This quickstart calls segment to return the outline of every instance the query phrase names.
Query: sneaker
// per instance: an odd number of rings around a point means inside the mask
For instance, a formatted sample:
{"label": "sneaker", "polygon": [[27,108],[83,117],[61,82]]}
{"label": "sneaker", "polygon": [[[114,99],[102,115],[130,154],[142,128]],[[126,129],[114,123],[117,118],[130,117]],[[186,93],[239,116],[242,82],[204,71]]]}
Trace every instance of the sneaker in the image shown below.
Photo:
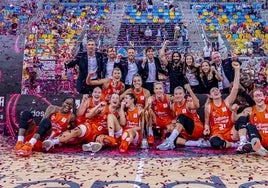
{"label": "sneaker", "polygon": [[249,153],[252,151],[252,146],[250,142],[241,142],[238,147],[237,146],[236,152],[240,154]]}
{"label": "sneaker", "polygon": [[149,146],[148,142],[146,138],[143,138],[141,144],[141,148],[144,149],[148,149],[149,147]]}
{"label": "sneaker", "polygon": [[83,144],[82,146],[82,150],[88,152],[89,151],[94,152],[94,153],[99,151],[100,149],[101,151],[102,146],[103,145],[98,142],[90,142],[87,144]]}
{"label": "sneaker", "polygon": [[149,146],[150,145],[154,145],[154,136],[153,135],[149,135],[147,138]]}
{"label": "sneaker", "polygon": [[119,152],[122,153],[126,153],[128,149],[129,144],[126,140],[122,140],[120,145],[119,148]]}
{"label": "sneaker", "polygon": [[24,144],[22,141],[17,141],[14,148],[15,149],[15,153],[16,152],[21,149]]}
{"label": "sneaker", "polygon": [[32,154],[32,149],[33,147],[31,143],[30,142],[26,142],[22,147],[22,148],[15,153],[20,156],[26,157]]}
{"label": "sneaker", "polygon": [[175,147],[174,143],[173,142],[168,139],[170,138],[167,138],[164,142],[157,146],[156,148],[160,150],[168,150],[176,148]]}
{"label": "sneaker", "polygon": [[115,147],[119,144],[117,144],[117,140],[113,137],[109,136],[106,135],[103,140],[103,144],[111,147]]}
{"label": "sneaker", "polygon": [[49,139],[42,142],[42,147],[45,151],[49,151],[50,149],[54,147],[54,144],[52,140]]}
{"label": "sneaker", "polygon": [[260,140],[258,138],[254,138],[251,140],[251,144],[253,149],[258,155],[263,156],[268,156],[268,152],[261,144]]}
{"label": "sneaker", "polygon": [[198,147],[206,148],[207,147],[211,147],[210,141],[208,140],[206,140],[202,138],[201,137],[198,141]]}

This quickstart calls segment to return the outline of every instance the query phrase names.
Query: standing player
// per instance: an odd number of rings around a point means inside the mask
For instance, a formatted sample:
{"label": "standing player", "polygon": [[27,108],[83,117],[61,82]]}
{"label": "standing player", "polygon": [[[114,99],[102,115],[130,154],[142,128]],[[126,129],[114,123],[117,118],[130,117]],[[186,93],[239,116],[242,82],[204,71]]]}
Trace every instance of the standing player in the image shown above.
{"label": "standing player", "polygon": [[120,81],[122,76],[121,70],[117,67],[113,68],[112,77],[113,78],[109,79],[91,80],[91,76],[95,73],[91,72],[89,73],[87,77],[86,82],[89,85],[102,85],[103,93],[104,98],[105,96],[105,101],[108,102],[109,102],[110,98],[113,93],[122,94],[125,88],[124,83]]}

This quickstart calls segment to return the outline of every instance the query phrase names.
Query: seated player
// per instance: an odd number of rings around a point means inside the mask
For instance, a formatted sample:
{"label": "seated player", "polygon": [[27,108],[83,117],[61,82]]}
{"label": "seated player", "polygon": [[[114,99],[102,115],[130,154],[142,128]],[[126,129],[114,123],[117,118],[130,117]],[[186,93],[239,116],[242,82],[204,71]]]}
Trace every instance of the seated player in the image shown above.
{"label": "seated player", "polygon": [[143,110],[140,108],[136,107],[136,100],[135,96],[131,93],[129,93],[125,95],[125,96],[121,106],[122,110],[126,107],[126,111],[124,115],[121,122],[123,126],[123,131],[121,139],[121,143],[119,147],[119,151],[123,153],[127,152],[128,148],[130,144],[137,146],[141,143],[142,139],[142,131],[141,126],[143,122],[142,116]]}
{"label": "seated player", "polygon": [[35,122],[32,115],[30,111],[24,111],[21,116],[19,127],[18,140],[15,146],[15,151],[17,155],[22,156],[27,156],[31,155],[33,148],[40,149],[42,144],[38,142],[39,140],[49,136],[49,138],[53,138],[59,135],[63,132],[67,130],[68,128],[72,128],[76,126],[75,121],[75,116],[72,112],[75,110],[74,103],[74,98],[68,97],[63,100],[62,106],[58,106],[52,105],[48,106],[44,115],[38,126]]}
{"label": "seated player", "polygon": [[86,121],[82,124],[79,125],[75,128],[71,130],[63,132],[62,134],[55,138],[46,140],[43,143],[43,148],[47,150],[47,151],[56,145],[60,143],[64,143],[73,142],[84,143],[88,143],[81,146],[84,151],[89,151],[96,152],[100,150],[104,146],[109,146],[113,147],[117,146],[117,142],[114,136],[114,132],[118,131],[122,128],[118,125],[112,128],[113,125],[110,125],[109,120],[110,116],[118,116],[119,96],[118,94],[112,94],[109,105],[106,104],[106,102],[101,102],[96,106],[89,110],[86,114]]}
{"label": "seated player", "polygon": [[172,109],[174,114],[177,118],[175,122],[169,125],[167,131],[172,133],[162,144],[157,146],[157,149],[162,150],[175,149],[176,145],[195,146],[205,146],[209,147],[210,146],[209,142],[202,139],[200,139],[203,135],[204,126],[199,117],[196,110],[199,108],[199,100],[193,92],[189,84],[185,84],[185,90],[191,95],[186,98],[185,92],[183,88],[179,86],[175,88],[174,93],[174,102],[172,105]]}

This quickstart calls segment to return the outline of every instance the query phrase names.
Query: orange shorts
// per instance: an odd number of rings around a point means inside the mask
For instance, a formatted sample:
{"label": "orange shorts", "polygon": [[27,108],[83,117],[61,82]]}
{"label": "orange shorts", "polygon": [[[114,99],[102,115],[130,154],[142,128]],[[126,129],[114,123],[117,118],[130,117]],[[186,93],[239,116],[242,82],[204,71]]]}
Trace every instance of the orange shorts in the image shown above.
{"label": "orange shorts", "polygon": [[161,117],[161,118],[157,116],[156,117],[156,122],[155,122],[157,127],[160,127],[161,129],[165,128],[164,129],[168,127],[166,126],[172,123],[172,118],[168,116],[166,117]]}
{"label": "orange shorts", "polygon": [[108,130],[102,126],[97,125],[97,124],[85,122],[85,123],[78,126],[82,131],[82,135],[83,135],[80,139],[83,141],[87,142],[91,142],[95,141],[96,137],[100,135],[104,135],[102,134],[108,135]]}
{"label": "orange shorts", "polygon": [[183,129],[181,133],[181,134],[183,137],[184,138],[187,140],[197,140],[202,137],[203,137],[204,126],[203,125],[201,122],[195,122],[194,127],[193,133],[190,135]]}
{"label": "orange shorts", "polygon": [[211,137],[217,136],[224,140],[228,141],[229,142],[233,142],[234,140],[232,138],[232,129],[228,130],[224,132],[219,133],[215,132],[216,133],[211,134]]}
{"label": "orange shorts", "polygon": [[261,137],[261,143],[263,147],[268,148],[268,134],[266,133],[262,133],[264,132],[259,131],[259,133]]}

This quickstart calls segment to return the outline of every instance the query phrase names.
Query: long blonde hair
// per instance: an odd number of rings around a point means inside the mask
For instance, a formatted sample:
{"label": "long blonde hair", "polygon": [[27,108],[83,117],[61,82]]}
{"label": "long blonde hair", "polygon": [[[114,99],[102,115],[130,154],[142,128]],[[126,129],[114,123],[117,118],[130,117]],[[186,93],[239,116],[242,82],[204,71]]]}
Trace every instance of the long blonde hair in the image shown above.
{"label": "long blonde hair", "polygon": [[[213,73],[211,69],[211,65],[209,61],[207,60],[206,60],[202,61],[202,63],[200,65],[200,76],[202,80],[204,76],[205,77],[206,75],[207,79],[207,80],[211,80],[213,77]],[[202,65],[205,63],[209,63],[208,64],[210,68],[209,72],[207,73],[209,74],[205,74],[202,69]]]}

